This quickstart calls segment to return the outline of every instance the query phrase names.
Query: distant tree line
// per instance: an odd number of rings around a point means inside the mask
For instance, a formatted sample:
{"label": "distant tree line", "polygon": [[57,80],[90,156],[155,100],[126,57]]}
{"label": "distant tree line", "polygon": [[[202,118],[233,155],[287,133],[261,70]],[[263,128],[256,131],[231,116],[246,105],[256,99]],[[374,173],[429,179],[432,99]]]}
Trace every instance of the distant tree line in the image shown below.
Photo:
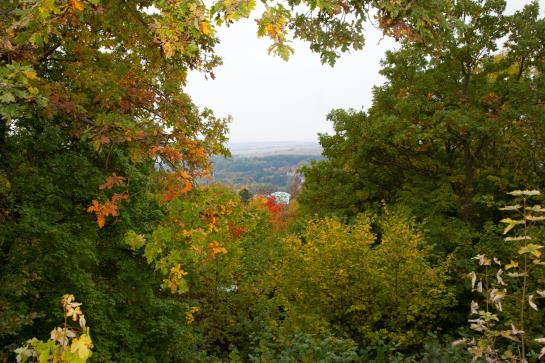
{"label": "distant tree line", "polygon": [[323,157],[318,155],[270,155],[272,156],[254,157],[233,157],[229,158],[221,157],[215,157],[212,159],[214,167],[213,180],[219,182],[232,186],[236,188],[245,187],[254,194],[267,194],[276,191],[290,191],[290,187],[299,171],[302,166],[307,165],[311,162],[323,159]]}

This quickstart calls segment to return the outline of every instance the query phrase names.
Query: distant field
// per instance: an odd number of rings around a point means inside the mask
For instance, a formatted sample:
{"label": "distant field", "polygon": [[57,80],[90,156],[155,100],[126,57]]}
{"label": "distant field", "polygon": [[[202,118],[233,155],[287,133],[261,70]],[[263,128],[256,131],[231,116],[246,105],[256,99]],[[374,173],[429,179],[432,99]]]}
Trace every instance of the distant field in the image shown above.
{"label": "distant field", "polygon": [[309,155],[297,155],[297,154],[285,155],[250,156],[250,154],[245,155],[236,155],[231,158],[218,157],[213,159],[214,167],[214,181],[221,182],[237,188],[247,187],[253,194],[264,194],[276,191],[289,191],[291,184],[300,176],[297,171],[301,166],[309,164],[313,160],[318,160],[322,158],[319,154]]}
{"label": "distant field", "polygon": [[317,156],[321,155],[322,149],[320,145],[316,142],[312,142],[292,141],[294,142],[285,141],[283,142],[237,142],[229,143],[228,146],[234,156],[247,157],[256,157],[276,155],[305,155],[307,156],[312,155]]}

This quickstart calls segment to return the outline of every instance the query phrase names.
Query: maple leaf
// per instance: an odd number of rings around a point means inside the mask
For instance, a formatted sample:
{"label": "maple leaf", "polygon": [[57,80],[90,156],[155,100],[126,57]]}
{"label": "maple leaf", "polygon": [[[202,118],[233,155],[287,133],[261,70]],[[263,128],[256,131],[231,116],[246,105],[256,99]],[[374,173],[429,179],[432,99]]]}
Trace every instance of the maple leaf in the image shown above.
{"label": "maple leaf", "polygon": [[118,215],[119,207],[117,203],[122,200],[128,199],[128,193],[124,193],[120,194],[114,194],[111,201],[109,200],[105,201],[104,204],[100,204],[97,200],[93,200],[92,205],[87,208],[87,212],[90,213],[94,212],[96,216],[99,228],[103,228],[105,224],[106,217],[110,216],[114,216],[114,217]]}
{"label": "maple leaf", "polygon": [[186,321],[188,325],[191,325],[194,320],[195,320],[194,315],[194,313],[201,311],[199,307],[193,307],[189,310],[191,311],[186,312]]}
{"label": "maple leaf", "polygon": [[273,215],[277,214],[282,208],[282,205],[281,205],[276,202],[276,198],[274,196],[270,196],[272,197],[267,198],[265,205],[268,209]]}
{"label": "maple leaf", "polygon": [[94,199],[92,201],[92,205],[87,208],[87,212],[89,213],[98,211],[100,209],[100,205],[98,201]]}
{"label": "maple leaf", "polygon": [[171,291],[173,293],[177,291],[184,292],[188,289],[184,281],[183,277],[189,274],[182,269],[180,264],[175,265],[177,266],[172,267],[170,271],[168,280],[165,282],[168,287]]}
{"label": "maple leaf", "polygon": [[227,249],[221,246],[215,241],[208,244],[208,247],[210,251],[208,257],[208,259],[214,258],[216,255],[221,254],[219,253],[226,254],[227,253]]}
{"label": "maple leaf", "polygon": [[70,351],[77,354],[79,358],[85,361],[89,357],[91,353],[90,349],[92,346],[92,342],[90,338],[87,334],[82,334],[80,337],[73,340],[71,346]]}
{"label": "maple leaf", "polygon": [[168,174],[163,180],[165,191],[163,198],[163,202],[168,202],[172,200],[178,196],[186,193],[190,191],[193,187],[190,177],[184,170],[179,170]]}
{"label": "maple leaf", "polygon": [[127,200],[129,198],[129,194],[125,192],[123,193],[117,193],[113,195],[111,199],[113,203],[116,203],[123,200]]}
{"label": "maple leaf", "polygon": [[79,306],[74,306],[76,307],[69,307],[67,310],[66,316],[71,317],[73,317],[72,318],[74,322],[78,320],[80,315],[82,314],[82,312]]}
{"label": "maple leaf", "polygon": [[97,214],[97,223],[99,227],[99,228],[103,228],[105,224],[105,217],[103,215]]}
{"label": "maple leaf", "polygon": [[70,0],[70,5],[74,10],[78,11],[82,11],[84,10],[84,6],[82,2],[78,0]]}
{"label": "maple leaf", "polygon": [[235,225],[231,222],[228,222],[228,228],[230,235],[231,233],[232,238],[236,239],[248,231],[244,227]]}
{"label": "maple leaf", "polygon": [[115,171],[111,176],[107,177],[105,183],[101,184],[98,189],[110,189],[116,185],[120,185],[124,184],[125,177],[116,175]]}

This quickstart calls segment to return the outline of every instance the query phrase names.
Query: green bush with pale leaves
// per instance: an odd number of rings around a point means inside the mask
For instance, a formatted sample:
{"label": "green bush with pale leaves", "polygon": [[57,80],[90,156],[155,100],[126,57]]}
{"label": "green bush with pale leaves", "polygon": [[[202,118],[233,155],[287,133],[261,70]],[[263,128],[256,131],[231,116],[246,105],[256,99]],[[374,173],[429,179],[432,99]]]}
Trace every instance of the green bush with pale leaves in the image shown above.
{"label": "green bush with pale leaves", "polygon": [[545,209],[539,204],[532,204],[532,198],[542,195],[538,190],[517,190],[508,193],[516,199],[514,204],[500,208],[501,211],[512,213],[513,217],[504,218],[500,222],[506,226],[503,230],[503,235],[512,234],[504,238],[505,242],[513,244],[514,254],[506,261],[480,254],[474,257],[478,261],[480,269],[467,274],[471,281],[471,290],[479,295],[479,299],[471,302],[470,327],[476,334],[472,339],[464,338],[454,344],[466,343],[475,360],[483,359],[490,363],[501,362],[526,362],[529,357],[541,358],[545,356],[545,341],[543,329],[530,323],[538,320],[539,300],[545,299],[545,287],[538,278],[539,270],[545,266],[545,261],[542,257],[543,246],[536,241],[537,223],[545,220]]}
{"label": "green bush with pale leaves", "polygon": [[32,362],[47,363],[49,362],[82,363],[86,362],[92,353],[91,351],[93,344],[89,334],[90,329],[86,325],[86,320],[81,308],[81,303],[75,301],[75,296],[67,294],[62,297],[61,301],[64,312],[64,322],[62,327],[57,327],[50,332],[50,339],[44,342],[35,338],[30,339],[21,346],[15,350],[17,362]]}

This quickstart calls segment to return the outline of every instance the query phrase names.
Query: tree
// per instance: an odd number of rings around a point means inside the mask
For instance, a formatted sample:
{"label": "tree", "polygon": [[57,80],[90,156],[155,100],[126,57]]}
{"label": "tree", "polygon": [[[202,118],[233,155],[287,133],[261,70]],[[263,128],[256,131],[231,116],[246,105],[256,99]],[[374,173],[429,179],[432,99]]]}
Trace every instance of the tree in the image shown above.
{"label": "tree", "polygon": [[[336,133],[319,138],[327,160],[316,163],[305,169],[305,185],[299,199],[302,211],[308,214],[335,215],[351,220],[361,211],[370,210],[381,211],[383,201],[400,206],[416,217],[427,242],[433,248],[429,256],[435,264],[449,259],[453,261],[453,277],[470,269],[467,260],[478,254],[494,255],[501,259],[513,254],[512,246],[504,243],[497,236],[495,222],[501,218],[495,206],[506,205],[506,192],[519,187],[541,188],[544,176],[542,147],[544,140],[543,120],[545,40],[545,22],[539,15],[537,3],[533,3],[511,16],[503,15],[505,3],[501,1],[462,1],[456,3],[449,21],[451,27],[437,32],[437,42],[432,44],[404,42],[400,50],[388,53],[383,63],[382,73],[387,79],[385,85],[375,88],[373,105],[367,112],[351,110],[333,110],[329,116]],[[459,305],[450,312],[450,322],[445,326],[458,327],[465,323],[470,298],[467,287],[451,280]]]}
{"label": "tree", "polygon": [[[1,284],[0,335],[2,352],[10,351],[14,342],[41,335],[52,323],[56,298],[70,290],[86,301],[94,329],[95,359],[105,361],[156,359],[163,362],[185,352],[187,330],[177,322],[182,303],[160,295],[160,281],[142,258],[133,255],[121,240],[127,231],[150,232],[162,216],[160,205],[188,190],[193,179],[208,172],[208,155],[223,152],[225,121],[217,119],[208,111],[200,112],[182,91],[188,69],[199,69],[208,73],[219,60],[211,53],[215,40],[198,21],[205,8],[197,3],[155,3],[162,15],[143,10],[152,3],[139,1],[46,1],[4,2],[0,5],[0,176],[2,183],[0,202],[0,268]],[[160,340],[167,344],[167,349],[156,349]]]}
{"label": "tree", "polygon": [[[376,208],[382,200],[409,206],[418,218],[439,227],[446,225],[468,226],[478,229],[497,215],[489,206],[503,200],[505,191],[519,184],[539,187],[543,180],[542,152],[543,137],[542,106],[545,92],[543,80],[545,21],[538,17],[538,6],[535,2],[512,16],[503,15],[505,3],[501,1],[459,1],[453,6],[448,28],[439,30],[436,43],[405,42],[399,51],[387,53],[381,73],[388,79],[384,85],[375,88],[373,106],[366,112],[350,110],[334,110],[328,117],[334,123],[335,135],[322,135],[320,139],[327,160],[305,169],[305,187],[299,199],[303,207],[320,213],[350,216],[366,208]],[[505,35],[508,39],[500,50],[497,46]],[[334,193],[333,185],[343,185]]]}
{"label": "tree", "polygon": [[[75,139],[89,140],[97,152],[105,157],[105,169],[109,168],[109,156],[116,148],[128,148],[134,164],[149,157],[164,166],[158,174],[164,185],[160,193],[163,202],[167,202],[191,189],[193,181],[210,173],[209,155],[227,153],[224,148],[226,121],[215,118],[208,109],[200,113],[182,91],[188,69],[198,69],[213,77],[213,68],[221,62],[212,50],[217,41],[214,35],[214,25],[230,23],[248,15],[256,4],[252,1],[235,3],[219,1],[208,7],[201,2],[123,1],[77,0],[57,3],[40,0],[26,2],[13,1],[2,5],[0,76],[2,83],[0,118],[0,156],[6,158],[5,141],[9,135],[20,131],[27,119],[48,119],[65,129],[67,143]],[[338,49],[359,48],[362,44],[362,23],[369,10],[365,5],[377,7],[384,30],[407,35],[417,30],[430,31],[422,24],[433,25],[439,22],[430,15],[439,16],[442,2],[438,1],[430,8],[412,4],[406,7],[392,2],[345,2],[309,3],[310,10],[305,17],[293,10],[301,3],[289,0],[286,7],[280,3],[267,4],[266,9],[258,23],[258,34],[270,36],[274,42],[271,49],[285,58],[289,52],[286,35],[289,24],[295,36],[310,41],[313,49],[322,53],[323,60],[333,63]],[[101,228],[105,225],[107,217],[118,215],[121,202],[131,197],[126,193],[101,193],[90,204],[87,212],[94,213]],[[355,19],[347,20],[346,13],[356,15]],[[117,174],[121,181],[131,176]],[[105,186],[113,185],[105,179]]]}
{"label": "tree", "polygon": [[241,200],[244,204],[246,204],[252,199],[252,195],[248,190],[247,188],[242,188],[238,193]]}
{"label": "tree", "polygon": [[362,347],[381,341],[394,342],[404,347],[421,344],[426,334],[439,328],[442,311],[453,302],[445,286],[445,267],[432,267],[427,260],[428,251],[419,247],[422,243],[420,234],[410,227],[409,223],[401,216],[391,214],[380,221],[382,232],[380,241],[371,230],[371,219],[360,214],[352,225],[344,224],[336,219],[328,218],[309,221],[301,236],[288,236],[284,242],[285,249],[284,256],[275,263],[270,275],[276,288],[276,301],[286,312],[286,319],[283,325],[290,332],[299,331],[317,334],[327,333],[339,337],[350,337]]}

